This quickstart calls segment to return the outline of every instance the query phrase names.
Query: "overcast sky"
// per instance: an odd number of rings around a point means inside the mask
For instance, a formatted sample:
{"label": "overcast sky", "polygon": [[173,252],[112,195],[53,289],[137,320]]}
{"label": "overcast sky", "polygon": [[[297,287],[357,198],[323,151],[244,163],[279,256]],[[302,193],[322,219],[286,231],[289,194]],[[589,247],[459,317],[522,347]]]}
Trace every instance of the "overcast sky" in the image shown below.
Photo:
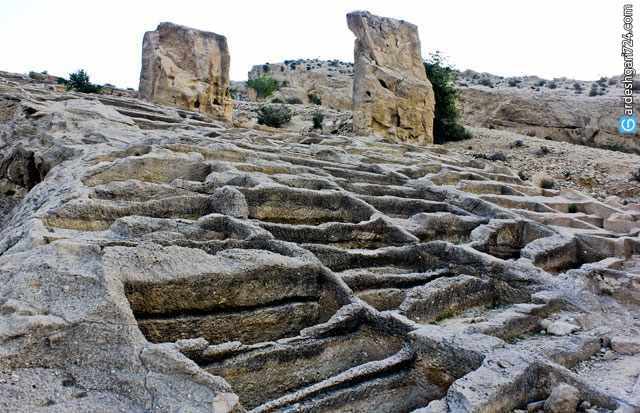
{"label": "overcast sky", "polygon": [[[107,1],[75,0],[0,0],[0,70],[20,72],[48,70],[50,74],[65,75],[80,68],[87,69],[93,82],[138,88],[143,33],[156,27],[159,22],[168,21],[226,35],[231,53],[231,79],[244,80],[251,65],[300,58],[340,59],[353,62],[353,35],[347,28],[345,15],[348,11],[366,9],[376,14],[408,20],[419,27],[423,56],[434,50],[442,50],[458,68],[489,72],[504,76],[534,74],[548,78],[564,76],[587,80],[621,73],[620,41],[622,32],[622,0],[495,0],[437,1],[415,0],[278,0],[264,1],[226,0],[193,1],[189,0],[111,0]],[[640,6],[634,1],[635,13],[640,30]]]}

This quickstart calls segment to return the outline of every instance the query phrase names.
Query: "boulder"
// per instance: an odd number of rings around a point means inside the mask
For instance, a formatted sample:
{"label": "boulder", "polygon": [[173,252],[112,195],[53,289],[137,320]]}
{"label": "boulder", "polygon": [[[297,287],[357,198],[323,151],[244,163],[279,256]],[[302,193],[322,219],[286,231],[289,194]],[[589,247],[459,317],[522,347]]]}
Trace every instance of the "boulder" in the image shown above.
{"label": "boulder", "polygon": [[611,339],[611,346],[614,351],[621,354],[632,355],[640,353],[640,337],[630,337],[616,336]]}
{"label": "boulder", "polygon": [[356,36],[354,55],[353,115],[354,133],[362,135],[374,135],[398,141],[422,145],[433,143],[433,125],[435,98],[431,84],[427,78],[420,50],[420,42],[416,25],[404,21],[376,16],[365,11],[358,11],[347,14],[347,21],[350,29]]}
{"label": "boulder", "polygon": [[155,31],[150,31],[144,34],[142,53],[142,64],[139,91],[142,98],[158,103],[198,112],[212,118],[231,121],[233,108],[233,103],[230,97],[229,86],[230,82],[229,77],[230,55],[225,36],[165,22],[160,24]]}
{"label": "boulder", "polygon": [[555,387],[544,404],[544,409],[545,413],[570,413],[575,412],[578,405],[580,392],[574,387],[564,383]]}

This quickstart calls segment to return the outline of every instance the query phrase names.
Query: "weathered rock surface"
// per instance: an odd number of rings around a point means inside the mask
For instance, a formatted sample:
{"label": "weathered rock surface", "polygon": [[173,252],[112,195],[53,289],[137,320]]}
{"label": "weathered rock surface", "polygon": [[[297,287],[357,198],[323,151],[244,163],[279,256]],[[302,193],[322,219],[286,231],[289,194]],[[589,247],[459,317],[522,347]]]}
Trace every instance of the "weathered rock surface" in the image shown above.
{"label": "weathered rock surface", "polygon": [[347,15],[347,22],[350,29],[356,36],[354,52],[354,70],[353,101],[354,133],[364,135],[371,134],[401,142],[405,142],[423,145],[433,143],[433,123],[435,99],[431,84],[427,78],[423,63],[417,27],[409,22],[376,16],[366,12],[352,12]]}
{"label": "weathered rock surface", "polygon": [[544,409],[545,413],[574,413],[578,405],[580,392],[575,387],[563,383],[554,388],[544,405]]}
{"label": "weathered rock surface", "polygon": [[[196,113],[128,98],[52,92],[47,86],[0,77],[0,164],[5,165],[0,182],[5,217],[0,223],[0,412],[120,411],[129,412],[287,412],[511,412],[548,397],[561,382],[579,390],[580,400],[603,412],[640,409],[634,388],[640,367],[636,356],[608,350],[609,337],[624,335],[624,340],[634,342],[640,329],[640,240],[637,233],[621,233],[603,224],[612,214],[637,223],[640,213],[603,203],[583,194],[536,188],[508,168],[442,148],[390,143],[380,138],[230,127]],[[564,337],[542,333],[544,320],[568,320],[581,328]],[[580,212],[567,214],[571,204]],[[619,338],[610,343],[620,351]]]}
{"label": "weathered rock surface", "polygon": [[279,98],[285,101],[296,99],[303,103],[313,103],[312,100],[325,107],[338,110],[352,110],[353,64],[335,60],[327,61],[298,59],[279,63],[256,65],[248,72],[248,78],[253,79],[263,76],[268,76],[278,81],[281,85],[278,91],[274,94],[273,98]]}
{"label": "weathered rock surface", "polygon": [[610,95],[593,97],[549,91],[536,92],[529,89],[521,90],[514,88],[462,87],[460,95],[460,103],[464,122],[469,125],[514,131],[522,134],[588,146],[619,150],[640,154],[640,140],[633,137],[623,136],[618,132],[618,121],[621,111],[621,97]]}
{"label": "weathered rock surface", "polygon": [[[526,142],[532,137],[632,153],[640,153],[639,140],[618,134],[617,125],[622,88],[615,77],[604,82],[600,81],[589,82],[563,78],[547,80],[534,76],[507,78],[467,70],[458,73],[457,86],[460,92],[460,105],[464,123],[470,126],[511,131],[522,135]],[[353,66],[349,63],[333,61],[306,60],[302,59],[254,66],[249,74],[250,79],[264,73],[285,84],[274,96],[284,99],[299,98],[306,102],[310,94],[317,92],[322,96],[321,105],[341,110],[350,110],[353,88]],[[600,88],[598,95],[590,96],[585,92],[575,93],[574,85],[579,85],[581,91],[596,87]]]}
{"label": "weathered rock surface", "polygon": [[[351,112],[335,110],[324,106],[309,104],[284,104],[291,111],[291,120],[280,127],[287,131],[293,131],[305,134],[321,133],[339,135],[352,135],[353,132]],[[261,107],[266,104],[269,105],[272,103],[266,103],[246,101],[236,101],[234,105],[234,119],[233,124],[240,127],[264,127],[257,124],[258,114]],[[313,116],[319,113],[322,115],[322,123],[321,128],[314,129]]]}
{"label": "weathered rock surface", "polygon": [[230,56],[226,38],[220,35],[166,22],[158,25],[156,30],[145,33],[142,50],[142,65],[139,89],[140,96],[155,103],[173,106],[191,111],[199,112],[209,117],[230,121],[232,117],[233,105],[229,92],[229,76]]}

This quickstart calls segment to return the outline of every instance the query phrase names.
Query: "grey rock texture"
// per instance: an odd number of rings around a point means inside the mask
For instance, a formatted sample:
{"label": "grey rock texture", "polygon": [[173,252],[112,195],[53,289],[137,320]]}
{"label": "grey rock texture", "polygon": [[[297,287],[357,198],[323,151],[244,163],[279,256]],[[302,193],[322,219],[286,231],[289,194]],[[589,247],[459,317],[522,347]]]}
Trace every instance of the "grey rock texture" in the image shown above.
{"label": "grey rock texture", "polygon": [[553,389],[549,397],[544,404],[544,409],[545,413],[568,413],[575,412],[578,405],[580,392],[575,387],[565,384],[561,384]]}
{"label": "grey rock texture", "polygon": [[[618,78],[611,78],[608,83],[579,81],[566,78],[547,80],[534,76],[507,78],[466,70],[459,73],[456,85],[460,93],[459,103],[464,123],[472,127],[509,131],[522,135],[522,140],[528,144],[532,137],[593,147],[632,153],[640,153],[637,139],[629,139],[619,134],[617,122],[620,115],[620,103],[623,90]],[[299,98],[306,103],[310,94],[322,95],[321,106],[350,112],[353,89],[353,65],[345,62],[298,59],[254,66],[249,73],[249,78],[267,74],[285,85],[273,96],[285,99]],[[574,93],[574,85],[580,85],[581,89],[588,90],[594,86],[607,85],[595,96]],[[244,99],[255,100],[255,97],[244,95]],[[482,84],[490,84],[491,88]]]}
{"label": "grey rock texture", "polygon": [[[334,60],[328,61],[299,59],[297,60],[288,60],[281,63],[267,63],[260,65],[254,65],[248,73],[248,79],[253,79],[263,76],[268,76],[278,81],[281,85],[278,91],[274,94],[273,98],[279,98],[285,101],[293,99],[297,99],[304,103],[314,103],[310,100],[315,96],[322,106],[338,110],[352,110],[353,64]],[[256,100],[253,96],[251,100]]]}
{"label": "grey rock texture", "polygon": [[426,144],[433,143],[433,122],[435,106],[435,98],[431,84],[427,78],[422,59],[420,41],[417,27],[409,22],[376,16],[366,11],[347,13],[347,22],[350,30],[355,34],[354,62],[353,101],[354,133],[364,135],[371,134],[403,142],[418,144]]}
{"label": "grey rock texture", "polygon": [[527,135],[595,147],[619,150],[640,154],[640,145],[637,140],[620,135],[618,131],[618,121],[621,111],[621,97],[613,95],[591,97],[580,95],[568,95],[553,91],[542,91],[538,92],[527,89],[522,90],[511,88],[486,88],[477,86],[461,88],[460,101],[464,122],[469,125],[514,131]]}
{"label": "grey rock texture", "polygon": [[[124,97],[60,93],[40,84],[0,76],[0,154],[3,219],[0,223],[0,412],[244,412],[510,412],[548,398],[561,383],[578,390],[579,399],[602,412],[639,410],[640,402],[634,388],[640,368],[636,354],[639,313],[640,242],[637,230],[604,224],[612,216],[638,223],[640,213],[606,204],[579,192],[536,188],[506,167],[438,147],[386,142],[382,138],[233,127],[192,112]],[[543,333],[545,319],[579,326],[560,336]]]}
{"label": "grey rock texture", "polygon": [[140,78],[139,92],[141,97],[156,103],[175,106],[187,110],[199,112],[216,119],[231,121],[233,105],[229,92],[229,76],[230,56],[226,38],[220,35],[170,23],[165,22],[159,24],[156,30],[145,33],[142,48],[142,66]]}

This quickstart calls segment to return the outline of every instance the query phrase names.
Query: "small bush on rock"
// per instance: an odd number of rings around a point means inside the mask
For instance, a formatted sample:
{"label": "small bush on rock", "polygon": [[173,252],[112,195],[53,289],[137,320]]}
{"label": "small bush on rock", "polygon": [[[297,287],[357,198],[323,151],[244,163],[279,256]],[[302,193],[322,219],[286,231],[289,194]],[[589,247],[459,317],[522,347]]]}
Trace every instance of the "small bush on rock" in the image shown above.
{"label": "small bush on rock", "polygon": [[290,104],[301,104],[303,103],[302,100],[296,97],[289,97],[291,98],[287,98],[287,103]]}
{"label": "small bush on rock", "polygon": [[77,72],[69,74],[69,79],[66,84],[67,90],[73,90],[84,93],[99,93],[102,91],[102,87],[98,85],[91,83],[88,75],[85,70],[81,69]]}
{"label": "small bush on rock", "polygon": [[479,82],[480,85],[486,86],[491,88],[495,87],[489,78],[482,78]]}
{"label": "small bush on rock", "polygon": [[265,98],[271,96],[274,91],[278,90],[279,86],[277,81],[271,77],[266,75],[263,75],[259,77],[254,79],[249,79],[247,82],[247,86],[255,90],[259,98]]}
{"label": "small bush on rock", "polygon": [[310,102],[316,105],[320,105],[322,104],[320,96],[314,93],[312,93],[308,95]]}
{"label": "small bush on rock", "polygon": [[441,144],[450,141],[456,141],[471,138],[470,133],[466,130],[462,124],[460,113],[456,104],[458,99],[459,93],[455,86],[455,81],[456,73],[455,68],[446,63],[440,53],[436,52],[431,55],[424,64],[427,76],[431,83],[434,91],[435,99],[434,138],[435,143]]}
{"label": "small bush on rock", "polygon": [[322,129],[323,119],[324,121],[324,116],[325,115],[318,111],[313,114],[312,120],[313,122],[313,128],[316,129]]}
{"label": "small bush on rock", "polygon": [[550,176],[543,173],[541,173],[534,175],[532,179],[534,186],[536,186],[545,189],[552,189],[555,187],[555,183],[554,179]]}
{"label": "small bush on rock", "polygon": [[576,82],[573,85],[573,87],[575,91],[576,94],[581,94],[583,90],[583,89],[582,85]]}
{"label": "small bush on rock", "polygon": [[258,124],[264,125],[276,128],[279,128],[290,121],[292,114],[289,108],[285,106],[281,105],[263,105],[258,112]]}

